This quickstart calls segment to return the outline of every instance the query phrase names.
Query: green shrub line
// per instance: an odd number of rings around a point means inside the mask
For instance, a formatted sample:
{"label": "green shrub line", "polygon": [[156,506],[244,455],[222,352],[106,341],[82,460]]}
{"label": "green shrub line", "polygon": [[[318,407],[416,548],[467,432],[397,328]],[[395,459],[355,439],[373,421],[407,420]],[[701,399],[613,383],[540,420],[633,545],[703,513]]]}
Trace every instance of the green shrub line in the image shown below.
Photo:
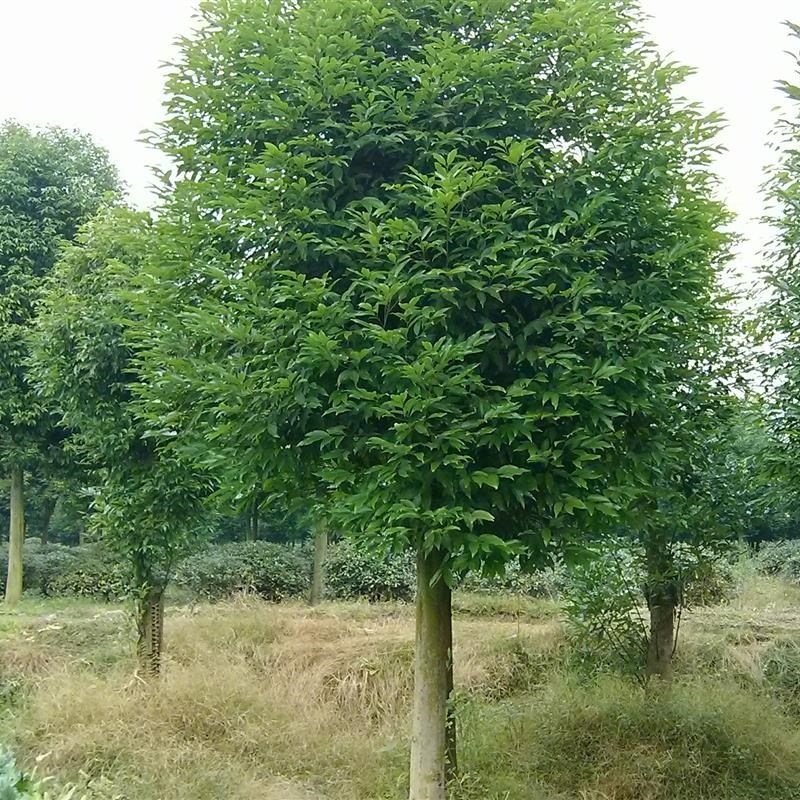
{"label": "green shrub line", "polygon": [[[173,586],[194,599],[214,601],[248,592],[273,602],[304,596],[310,587],[311,553],[308,546],[260,541],[213,544],[181,560],[173,569]],[[81,597],[109,602],[122,600],[128,595],[128,574],[118,558],[99,542],[71,547],[53,543],[43,547],[38,539],[28,539],[25,544],[24,590],[45,597]],[[345,539],[332,544],[326,563],[326,592],[328,599],[382,601],[412,601],[415,590],[414,560],[407,553],[376,555]],[[524,572],[517,563],[509,564],[503,575],[490,577],[470,573],[456,587],[474,593],[497,594],[558,600],[594,583],[593,590],[622,581],[627,586],[638,587],[641,583],[640,571],[631,558],[615,558],[611,567],[626,571],[609,582],[602,558],[588,568],[570,570],[561,563],[535,572]],[[731,559],[701,560],[702,570],[691,584],[692,605],[719,602],[729,593],[733,580]],[[758,570],[770,574],[800,575],[800,547],[791,542],[767,546],[758,556]],[[0,592],[4,587],[7,565],[7,544],[0,546]]]}

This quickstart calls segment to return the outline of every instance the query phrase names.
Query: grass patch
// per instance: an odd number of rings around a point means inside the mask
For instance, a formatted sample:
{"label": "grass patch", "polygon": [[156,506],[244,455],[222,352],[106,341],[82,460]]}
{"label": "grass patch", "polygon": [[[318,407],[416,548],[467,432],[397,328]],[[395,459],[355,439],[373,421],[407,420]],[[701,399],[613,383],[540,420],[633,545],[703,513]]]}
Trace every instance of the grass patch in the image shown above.
{"label": "grass patch", "polygon": [[[403,800],[407,795],[408,730],[413,669],[413,609],[406,604],[327,603],[312,609],[295,602],[276,606],[245,597],[233,602],[167,609],[165,677],[159,686],[149,690],[131,679],[132,620],[114,608],[70,604],[49,615],[40,607],[17,615],[0,654],[0,674],[22,680],[7,701],[3,734],[29,768],[40,757],[39,771],[82,786],[98,786],[96,797],[124,800],[250,800]],[[455,652],[462,775],[452,800],[702,800],[800,797],[800,734],[792,717],[800,661],[788,609],[776,628],[771,609],[727,605],[705,610],[687,620],[674,691],[646,693],[623,679],[579,680],[568,673],[569,654],[555,605],[534,600],[523,615],[519,599],[459,594],[456,601]]]}
{"label": "grass patch", "polygon": [[558,679],[524,705],[516,703],[475,711],[470,719],[466,745],[474,786],[463,796],[495,800],[533,796],[598,800],[752,800],[756,798],[795,799],[800,791],[800,733],[772,702],[742,693],[737,685],[699,680],[679,685],[669,692],[643,691],[624,680],[608,678],[587,685]]}

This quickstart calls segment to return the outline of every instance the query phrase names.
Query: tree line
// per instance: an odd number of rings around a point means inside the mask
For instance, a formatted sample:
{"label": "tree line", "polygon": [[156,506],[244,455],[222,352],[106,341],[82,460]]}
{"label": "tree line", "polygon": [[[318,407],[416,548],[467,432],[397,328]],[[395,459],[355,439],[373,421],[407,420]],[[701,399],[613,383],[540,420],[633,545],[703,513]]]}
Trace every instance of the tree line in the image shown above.
{"label": "tree line", "polygon": [[[90,522],[131,567],[143,673],[158,674],[165,590],[173,563],[203,531],[210,507],[224,502],[249,511],[254,532],[259,508],[300,509],[313,526],[321,565],[328,531],[344,532],[366,550],[414,552],[417,573],[415,682],[409,800],[442,800],[456,765],[450,586],[465,573],[498,574],[512,561],[533,572],[559,559],[580,560],[624,537],[642,548],[650,622],[647,671],[669,680],[681,587],[677,545],[712,551],[764,518],[795,519],[800,215],[800,87],[784,83],[793,113],[780,126],[784,154],[767,187],[775,240],[759,269],[769,290],[756,318],[743,320],[722,277],[735,245],[712,167],[722,120],[679,97],[685,69],[663,59],[644,35],[637,5],[619,0],[476,0],[456,5],[440,0],[308,0],[265,4],[260,0],[206,0],[168,75],[164,118],[151,138],[171,162],[152,213],[131,210],[109,156],[84,135],[6,123],[0,132],[0,460],[9,478],[9,562],[6,603],[21,596],[26,473],[76,481],[90,497]],[[754,392],[741,377],[755,367],[770,391]]]}

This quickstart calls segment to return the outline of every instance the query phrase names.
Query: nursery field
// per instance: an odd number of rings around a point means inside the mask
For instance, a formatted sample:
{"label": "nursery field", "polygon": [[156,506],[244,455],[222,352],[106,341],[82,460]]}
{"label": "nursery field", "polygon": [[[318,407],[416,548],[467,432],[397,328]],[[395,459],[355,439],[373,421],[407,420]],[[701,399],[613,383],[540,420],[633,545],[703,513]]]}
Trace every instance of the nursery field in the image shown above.
{"label": "nursery field", "polygon": [[[150,687],[133,678],[135,639],[126,607],[72,599],[24,600],[15,613],[0,609],[0,739],[16,753],[21,769],[52,778],[46,785],[54,798],[76,785],[75,797],[104,800],[400,800],[407,795],[408,725],[413,678],[413,605],[331,602],[312,609],[298,601],[276,604],[246,597],[215,604],[171,605],[167,611],[163,678]],[[671,689],[641,688],[633,679],[586,667],[563,624],[559,607],[549,600],[461,593],[454,596],[456,710],[460,732],[459,777],[451,795],[459,800],[676,800],[797,798],[800,789],[800,589],[776,579],[750,575],[725,604],[693,610],[684,620]]]}

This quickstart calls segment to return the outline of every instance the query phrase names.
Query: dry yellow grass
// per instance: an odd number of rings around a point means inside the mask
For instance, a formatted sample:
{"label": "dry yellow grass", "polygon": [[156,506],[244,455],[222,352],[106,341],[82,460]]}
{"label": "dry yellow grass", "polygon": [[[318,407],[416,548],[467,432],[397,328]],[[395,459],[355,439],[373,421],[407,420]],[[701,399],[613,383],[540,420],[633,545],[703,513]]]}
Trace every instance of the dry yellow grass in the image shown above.
{"label": "dry yellow grass", "polygon": [[[179,611],[169,614],[166,632],[168,644],[164,679],[155,691],[132,682],[127,660],[108,669],[82,663],[74,657],[35,664],[36,688],[16,733],[18,749],[24,754],[47,754],[40,768],[76,781],[80,774],[113,777],[113,790],[128,800],[198,800],[209,798],[259,798],[347,800],[399,796],[406,757],[406,729],[413,670],[413,620],[408,608],[394,606],[332,605],[313,610],[297,605],[275,606],[256,601],[242,601]],[[558,622],[524,622],[515,620],[466,619],[456,622],[456,679],[462,693],[497,698],[518,688],[520,666],[559,648]]]}
{"label": "dry yellow grass", "polygon": [[[0,675],[26,676],[27,698],[15,700],[7,729],[20,756],[30,764],[42,755],[39,771],[84,784],[104,780],[91,800],[402,800],[405,793],[408,718],[412,679],[413,612],[402,605],[330,604],[314,609],[245,599],[220,605],[169,609],[165,677],[154,689],[131,680],[129,620],[122,615],[64,609],[52,625],[36,614],[23,617],[0,646]],[[459,800],[692,800],[800,797],[800,734],[770,698],[767,673],[775,636],[800,636],[800,621],[788,604],[741,602],[695,613],[686,622],[680,671],[689,678],[671,697],[654,700],[630,683],[612,680],[578,685],[564,671],[568,661],[564,634],[552,610],[531,607],[526,613],[514,613],[513,602],[459,597],[455,628],[457,700],[462,738],[462,779],[453,796]],[[781,678],[791,683],[794,668],[788,660]],[[762,587],[751,596],[777,595],[775,587]],[[698,672],[711,676],[707,683],[691,677]]]}

